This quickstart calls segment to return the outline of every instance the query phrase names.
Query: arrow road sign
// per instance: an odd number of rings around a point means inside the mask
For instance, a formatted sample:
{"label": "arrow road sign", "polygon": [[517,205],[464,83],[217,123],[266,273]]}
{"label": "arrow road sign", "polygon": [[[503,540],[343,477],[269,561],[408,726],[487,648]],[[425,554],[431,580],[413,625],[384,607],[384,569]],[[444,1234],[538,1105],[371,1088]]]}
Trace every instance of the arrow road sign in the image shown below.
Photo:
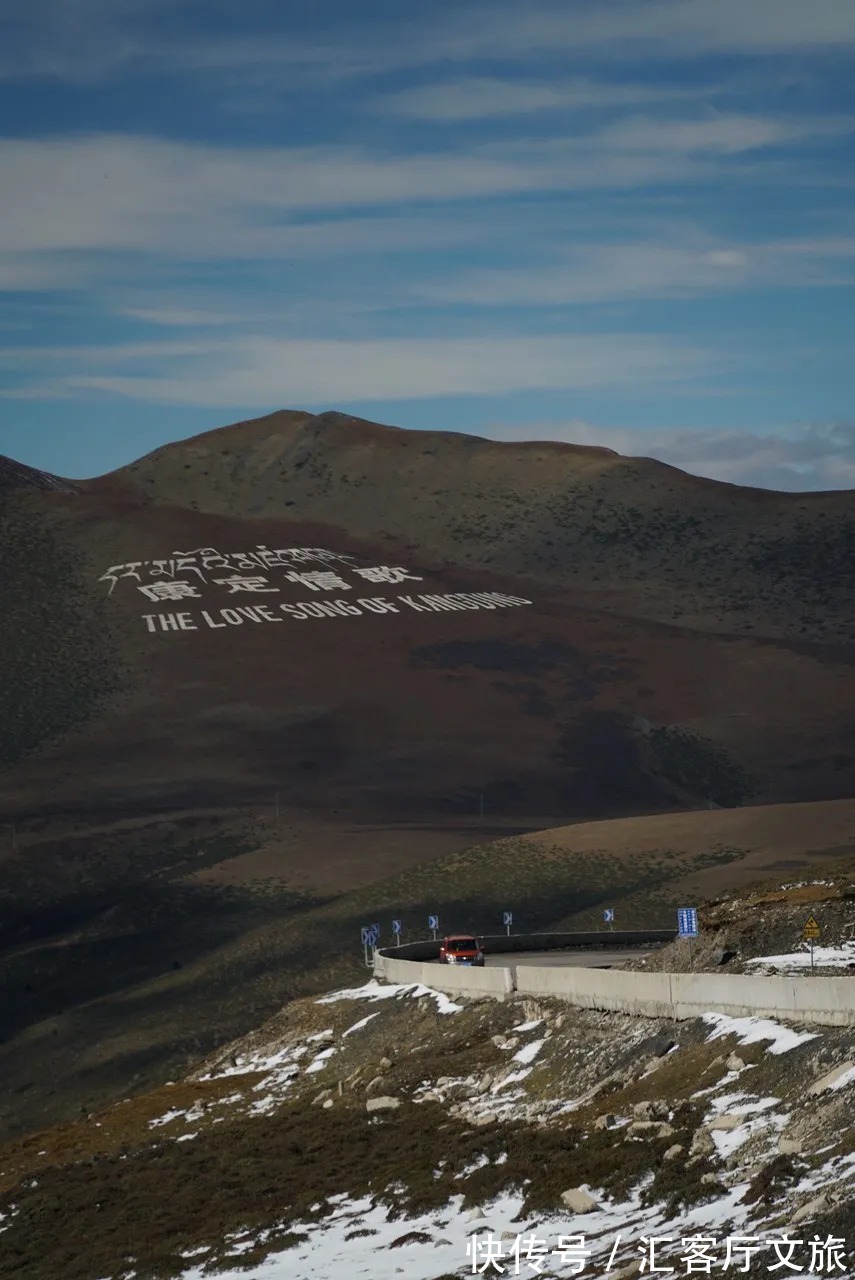
{"label": "arrow road sign", "polygon": [[402,929],[401,920],[392,920],[392,931],[395,936],[400,936]]}
{"label": "arrow road sign", "polygon": [[613,922],[615,917],[614,909],[604,909],[603,914],[603,918],[604,922],[609,923]]}
{"label": "arrow road sign", "polygon": [[361,930],[361,939],[363,946],[367,946],[369,942],[370,934],[371,930],[367,927],[363,926]]}
{"label": "arrow road sign", "polygon": [[511,926],[513,923],[513,914],[509,911],[505,911],[503,914],[503,922],[504,926]]}
{"label": "arrow road sign", "polygon": [[679,936],[691,938],[697,937],[699,933],[697,908],[692,907],[686,907],[677,909],[678,929]]}
{"label": "arrow road sign", "polygon": [[804,941],[817,941],[821,936],[821,926],[812,913],[805,922],[802,932]]}
{"label": "arrow road sign", "polygon": [[432,930],[438,929],[439,925],[439,917],[436,915],[429,915],[428,920],[428,927]]}

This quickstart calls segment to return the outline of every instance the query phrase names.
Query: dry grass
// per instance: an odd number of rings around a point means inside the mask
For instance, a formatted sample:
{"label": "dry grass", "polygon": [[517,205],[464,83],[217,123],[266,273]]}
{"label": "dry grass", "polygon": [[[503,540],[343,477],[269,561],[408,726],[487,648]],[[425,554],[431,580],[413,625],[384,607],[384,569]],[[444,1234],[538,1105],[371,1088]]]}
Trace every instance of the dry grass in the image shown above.
{"label": "dry grass", "polygon": [[[523,1193],[525,1215],[557,1209],[562,1191],[585,1181],[619,1197],[656,1171],[669,1140],[624,1144],[619,1133],[529,1128],[522,1124],[498,1124],[485,1131],[448,1118],[440,1107],[406,1105],[391,1117],[371,1118],[355,1106],[339,1105],[330,1113],[295,1103],[268,1117],[208,1127],[193,1142],[152,1144],[138,1150],[86,1156],[81,1152],[15,1187],[0,1204],[0,1213],[15,1205],[7,1231],[0,1236],[0,1269],[28,1280],[90,1280],[97,1275],[120,1275],[133,1257],[135,1273],[145,1278],[174,1276],[184,1268],[183,1253],[206,1246],[209,1265],[227,1258],[230,1241],[274,1226],[274,1233],[253,1251],[253,1262],[293,1241],[299,1223],[323,1220],[332,1195],[369,1196],[386,1207],[390,1219],[400,1218],[405,1237],[407,1216],[437,1209],[461,1191],[467,1204],[481,1203],[512,1190]],[[697,1175],[664,1191],[687,1202],[709,1192]],[[687,1112],[677,1117],[678,1135],[689,1141],[695,1118]],[[490,1162],[470,1174],[463,1172],[480,1156]]]}

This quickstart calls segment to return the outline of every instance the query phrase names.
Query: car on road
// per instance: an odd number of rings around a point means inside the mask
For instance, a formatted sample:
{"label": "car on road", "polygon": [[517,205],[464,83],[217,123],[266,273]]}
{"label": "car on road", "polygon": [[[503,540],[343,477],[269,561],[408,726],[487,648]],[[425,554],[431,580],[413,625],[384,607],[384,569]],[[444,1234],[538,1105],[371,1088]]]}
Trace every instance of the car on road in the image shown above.
{"label": "car on road", "polygon": [[439,958],[440,963],[483,967],[485,962],[483,947],[479,940],[471,935],[461,934],[447,936],[442,939]]}

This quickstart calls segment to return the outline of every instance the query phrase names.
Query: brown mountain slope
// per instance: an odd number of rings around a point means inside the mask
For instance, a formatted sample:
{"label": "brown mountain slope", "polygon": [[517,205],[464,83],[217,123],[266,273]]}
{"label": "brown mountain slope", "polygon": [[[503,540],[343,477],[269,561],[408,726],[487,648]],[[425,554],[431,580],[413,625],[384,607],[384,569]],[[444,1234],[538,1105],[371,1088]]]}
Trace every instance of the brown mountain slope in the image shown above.
{"label": "brown mountain slope", "polygon": [[855,602],[855,582],[849,568],[855,551],[855,499],[850,492],[779,494],[700,479],[650,459],[621,457],[610,450],[549,442],[499,443],[450,432],[403,431],[335,413],[281,412],[172,444],[93,484],[94,491],[122,490],[157,501],[220,514],[256,517],[289,516],[342,526],[355,536],[374,540],[386,536],[420,555],[460,567],[489,570],[594,592],[597,608],[709,630],[808,639],[848,639]]}
{"label": "brown mountain slope", "polygon": [[[409,433],[328,415],[289,414],[208,433],[71,491],[19,477],[0,500],[0,1040],[0,1074],[15,1080],[6,1119],[62,1112],[72,1086],[36,1077],[35,1063],[82,1053],[75,1086],[99,1096],[169,1072],[226,1032],[217,1004],[229,1001],[228,1035],[252,1026],[258,1010],[325,981],[330,949],[291,946],[298,919],[339,894],[494,837],[578,821],[722,805],[828,800],[855,794],[851,588],[844,559],[852,495],[764,495],[691,479],[657,463],[567,446],[493,444],[447,433]],[[810,541],[825,521],[832,554]],[[779,569],[757,549],[775,544]],[[251,936],[272,941],[243,951]],[[572,914],[572,885],[560,905]]]}
{"label": "brown mountain slope", "polygon": [[58,476],[29,467],[0,454],[0,492],[32,489],[65,492],[78,492],[78,486],[72,482]]}

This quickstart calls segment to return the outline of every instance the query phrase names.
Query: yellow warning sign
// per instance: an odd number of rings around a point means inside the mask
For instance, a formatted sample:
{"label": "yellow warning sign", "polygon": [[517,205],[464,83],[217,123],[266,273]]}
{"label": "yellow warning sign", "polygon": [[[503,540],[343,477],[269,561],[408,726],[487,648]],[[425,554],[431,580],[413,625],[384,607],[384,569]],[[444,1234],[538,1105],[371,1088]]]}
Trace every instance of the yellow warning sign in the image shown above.
{"label": "yellow warning sign", "polygon": [[812,913],[808,918],[803,927],[803,940],[816,940],[820,938],[821,934],[821,926]]}

